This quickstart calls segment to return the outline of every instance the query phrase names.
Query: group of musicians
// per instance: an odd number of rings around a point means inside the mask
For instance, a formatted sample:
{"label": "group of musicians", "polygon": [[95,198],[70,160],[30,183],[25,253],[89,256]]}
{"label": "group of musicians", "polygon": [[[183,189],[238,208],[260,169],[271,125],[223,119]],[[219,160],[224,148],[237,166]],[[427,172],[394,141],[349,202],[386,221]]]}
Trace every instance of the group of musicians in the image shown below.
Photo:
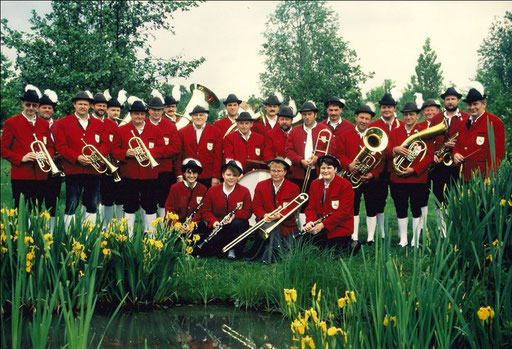
{"label": "group of musicians", "polygon": [[[420,107],[408,101],[400,111],[404,120],[397,119],[395,99],[387,92],[379,102],[380,118],[373,120],[376,114],[372,105],[362,105],[355,111],[355,125],[341,116],[346,101],[334,96],[324,103],[328,119],[318,122],[318,109],[313,101],[304,102],[298,111],[302,122],[294,127],[295,112],[273,95],[264,101],[265,114],[256,120],[249,111],[240,111],[241,100],[232,93],[223,101],[228,115],[212,124],[208,124],[209,105],[200,102],[185,116],[190,122],[178,129],[176,112],[178,101],[172,97],[154,96],[147,104],[136,98],[129,107],[129,118],[118,125],[123,102],[101,93],[78,92],[72,99],[74,113],[56,120],[52,117],[58,98],[52,90],[46,90],[43,96],[36,86],[28,85],[21,99],[22,112],[6,120],[1,137],[1,153],[11,164],[11,181],[14,204],[18,207],[21,194],[34,206],[44,203],[51,213],[50,230],[55,226],[55,208],[62,181],[65,185],[65,227],[69,229],[78,206],[83,208],[83,221],[109,223],[113,217],[126,217],[130,237],[134,232],[135,213],[140,209],[145,231],[151,233],[153,221],[169,212],[176,213],[188,229],[195,229],[201,238],[197,254],[271,262],[300,236],[305,236],[315,243],[340,250],[356,248],[359,244],[359,207],[363,194],[366,209],[367,243],[373,244],[376,229],[385,237],[384,210],[389,189],[395,206],[400,247],[408,246],[408,216],[409,206],[413,217],[411,246],[418,246],[431,187],[438,202],[436,212],[438,232],[443,236],[446,230],[442,210],[444,206],[443,192],[458,179],[469,181],[475,173],[485,176],[495,173],[504,155],[505,132],[503,121],[486,111],[486,96],[480,88],[471,88],[464,100],[468,113],[458,110],[458,103],[462,96],[452,86],[441,95],[444,111],[436,100],[428,100]],[[269,178],[256,183],[252,197],[249,189],[237,182],[248,172],[263,169],[269,174]],[[254,213],[257,222],[252,229],[248,221]],[[255,241],[247,250],[243,248],[247,240]],[[426,121],[417,122],[422,111]],[[303,216],[298,225],[296,216]],[[101,202],[100,217],[96,215]]]}

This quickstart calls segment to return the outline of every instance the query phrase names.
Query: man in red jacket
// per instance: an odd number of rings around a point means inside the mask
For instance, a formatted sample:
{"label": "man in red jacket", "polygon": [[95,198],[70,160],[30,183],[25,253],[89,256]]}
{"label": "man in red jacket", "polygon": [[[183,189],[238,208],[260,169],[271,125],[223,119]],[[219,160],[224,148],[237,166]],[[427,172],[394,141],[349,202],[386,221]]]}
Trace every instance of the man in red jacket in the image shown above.
{"label": "man in red jacket", "polygon": [[[208,223],[208,228],[212,231],[219,226],[224,217],[236,207],[240,202],[241,206],[217,234],[203,248],[203,255],[219,256],[223,247],[248,229],[248,220],[252,214],[251,207],[251,198],[249,189],[237,183],[242,172],[241,164],[233,160],[226,162],[222,169],[222,177],[224,182],[220,184],[212,186],[208,191],[203,199],[204,203],[202,214],[204,220]],[[243,244],[239,244],[228,252],[228,258],[233,259],[237,256],[241,256]]]}
{"label": "man in red jacket", "polygon": [[[369,183],[369,192],[372,200],[375,204],[377,208],[377,224],[383,238],[385,235],[384,227],[385,219],[384,212],[389,190],[389,178],[390,174],[388,168],[387,159],[383,159],[384,164],[378,178]],[[381,116],[379,119],[372,122],[368,127],[379,127],[387,134],[388,138],[391,130],[399,127],[404,123],[396,118],[396,102],[390,93],[386,93],[379,102],[379,109]]]}
{"label": "man in red jacket", "polygon": [[264,144],[264,138],[262,135],[252,131],[253,121],[251,115],[247,112],[242,112],[236,119],[238,130],[227,135],[224,139],[224,158],[227,160],[235,160],[241,163],[244,174],[254,169],[258,169],[264,166],[265,164],[263,160]]}
{"label": "man in red jacket", "polygon": [[[157,205],[157,194],[159,190],[157,186],[158,170],[152,166],[150,161],[145,161],[136,156],[136,149],[145,147],[149,153],[145,155],[146,159],[152,158],[156,161],[167,156],[163,138],[157,126],[146,120],[146,108],[142,100],[137,100],[132,103],[129,111],[132,118],[131,122],[119,127],[116,131],[112,148],[113,156],[120,161],[120,173],[122,178],[123,190],[125,194],[124,210],[128,225],[128,233],[132,237],[136,211],[141,207],[146,212],[143,216],[145,231],[153,231],[151,223],[156,219]],[[138,137],[143,144],[138,143],[134,137]]]}
{"label": "man in red jacket", "polygon": [[177,110],[177,106],[178,102],[173,96],[166,96],[164,99],[164,105],[165,103],[164,112],[164,116],[175,124],[178,120],[175,114]]}
{"label": "man in red jacket", "polygon": [[462,101],[466,103],[469,116],[464,125],[459,128],[460,133],[454,151],[454,161],[455,165],[462,164],[462,173],[464,181],[470,181],[473,175],[480,176],[495,176],[498,168],[504,157],[505,145],[505,131],[503,122],[496,116],[489,113],[486,110],[487,103],[485,94],[482,87],[479,83],[480,86],[470,89],[465,99]]}
{"label": "man in red jacket", "polygon": [[[290,161],[281,157],[277,157],[267,162],[270,169],[271,178],[258,183],[255,189],[253,203],[253,211],[258,221],[264,220],[265,222],[261,229],[267,229],[274,225],[277,221],[297,207],[298,203],[291,203],[299,194],[299,187],[285,178],[287,172],[290,167]],[[295,220],[295,214],[292,213],[279,225],[270,232],[268,238],[259,244],[258,252],[251,249],[249,260],[255,260],[270,264],[283,254],[293,240],[293,232],[297,230],[297,224]],[[271,214],[279,208],[281,208],[277,213]],[[260,240],[257,235],[255,244]],[[288,204],[287,208],[283,209]]]}
{"label": "man in red jacket", "polygon": [[401,166],[401,172],[397,174],[393,167],[392,161],[389,161],[391,195],[395,205],[398,223],[398,231],[400,239],[399,245],[404,248],[408,243],[407,237],[408,213],[409,201],[413,218],[412,224],[413,232],[413,236],[411,246],[418,247],[423,221],[427,217],[422,217],[422,194],[425,190],[429,166],[433,159],[433,143],[431,139],[423,139],[427,147],[424,151],[425,155],[420,154],[411,162],[405,159],[411,151],[415,152],[420,150],[418,145],[411,150],[401,145],[406,139],[415,133],[426,129],[426,125],[416,124],[420,114],[420,110],[414,102],[406,102],[401,112],[404,119],[404,125],[391,130],[389,137],[388,152],[388,156],[393,157],[401,156],[404,160]]}
{"label": "man in red jacket", "polygon": [[[203,171],[197,180],[208,188],[219,183],[220,183],[220,173],[222,149],[222,136],[220,130],[215,126],[206,123],[206,121],[209,111],[199,105],[194,108],[190,114],[192,119],[192,123],[179,130],[180,137],[182,144],[182,151],[179,159],[192,158],[199,160],[203,166]],[[183,180],[181,171],[178,171],[178,181]]]}
{"label": "man in red jacket", "polygon": [[343,109],[345,105],[345,100],[339,98],[333,95],[329,100],[324,103],[328,117],[328,118],[320,123],[329,127],[335,137],[339,136],[346,131],[354,128],[354,124],[347,120],[342,118],[341,115]]}
{"label": "man in red jacket", "polygon": [[281,103],[278,97],[274,95],[271,95],[263,102],[265,111],[265,115],[260,119],[254,123],[253,127],[253,131],[257,132],[263,136],[271,130],[273,130],[277,124],[278,118],[277,113],[279,109]]}
{"label": "man in red jacket", "polygon": [[351,236],[353,232],[354,222],[354,215],[353,206],[354,194],[351,183],[346,179],[336,175],[337,170],[340,167],[339,162],[334,156],[327,154],[319,158],[318,161],[322,178],[313,181],[309,193],[309,203],[305,211],[306,217],[306,223],[304,230],[313,235],[313,241],[330,248],[336,248],[338,251],[349,247],[351,242]]}
{"label": "man in red jacket", "polygon": [[[360,162],[356,161],[356,157],[365,146],[364,140],[367,135],[368,126],[376,113],[367,105],[363,105],[356,110],[355,115],[356,127],[345,132],[335,139],[336,145],[336,151],[334,155],[338,158],[344,171],[343,178],[351,178],[355,181],[359,180],[359,182],[352,182],[354,189],[354,231],[352,236],[354,248],[358,243],[359,219],[359,211],[361,198],[364,194],[366,211],[366,219],[368,235],[367,241],[370,245],[373,243],[377,219],[377,207],[371,197],[369,182],[375,180],[382,169],[383,161],[375,168],[371,171],[363,175],[360,173]],[[375,161],[378,161],[385,156],[384,151],[379,154],[372,152]],[[366,165],[372,162],[364,161],[362,165]]]}
{"label": "man in red jacket", "polygon": [[223,102],[225,106],[227,112],[227,116],[219,120],[215,121],[214,126],[216,126],[221,132],[222,137],[225,135],[229,128],[235,124],[236,120],[235,120],[238,115],[238,113],[242,100],[238,99],[235,94],[229,94],[227,98]]}
{"label": "man in red jacket", "polygon": [[63,165],[65,174],[66,194],[65,224],[67,229],[78,205],[80,196],[83,190],[82,204],[87,208],[84,220],[88,220],[90,224],[95,224],[100,190],[100,180],[101,176],[93,166],[90,155],[95,151],[90,147],[83,149],[86,144],[93,147],[105,157],[109,151],[109,140],[103,124],[100,120],[89,115],[90,104],[93,99],[89,91],[80,91],[71,99],[76,112],[58,120],[56,133],[54,133],[56,149],[63,159]]}
{"label": "man in red jacket", "polygon": [[285,151],[285,147],[288,136],[292,127],[292,121],[294,116],[291,108],[287,106],[282,106],[279,110],[277,114],[277,127],[275,127],[271,130],[266,133],[265,137],[265,141],[264,160],[268,162],[269,161],[277,157],[286,157]]}
{"label": "man in red jacket", "polygon": [[[292,161],[292,170],[289,179],[300,187],[305,188],[304,192],[307,192],[311,181],[318,176],[316,169],[316,165],[319,155],[325,154],[329,152],[328,145],[332,144],[334,147],[334,143],[328,143],[332,138],[332,133],[326,125],[317,123],[316,120],[318,109],[312,100],[304,103],[299,111],[302,115],[303,125],[296,126],[291,130],[285,147],[286,157]],[[305,174],[310,170],[310,176],[308,182],[304,183]],[[319,148],[315,150],[315,145]]]}
{"label": "man in red jacket", "polygon": [[37,205],[40,209],[44,196],[44,191],[48,178],[48,173],[42,171],[39,165],[37,153],[41,150],[38,145],[32,152],[31,145],[36,139],[42,142],[51,156],[53,156],[53,142],[50,131],[48,122],[42,118],[35,116],[39,106],[40,92],[34,85],[27,85],[24,95],[20,98],[23,109],[21,113],[6,120],[4,126],[0,142],[1,156],[10,162],[11,166],[10,176],[11,180],[12,192],[15,208],[19,207],[19,201],[22,193],[30,206]]}

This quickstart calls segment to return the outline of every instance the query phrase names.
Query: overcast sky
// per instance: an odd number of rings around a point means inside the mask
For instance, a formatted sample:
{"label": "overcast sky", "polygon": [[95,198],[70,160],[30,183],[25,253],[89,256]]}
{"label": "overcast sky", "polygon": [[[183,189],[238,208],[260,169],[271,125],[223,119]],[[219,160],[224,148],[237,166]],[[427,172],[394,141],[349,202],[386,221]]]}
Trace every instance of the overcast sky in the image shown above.
{"label": "overcast sky", "polygon": [[[426,38],[431,37],[431,45],[438,55],[446,86],[451,82],[462,88],[474,77],[478,65],[477,51],[495,19],[503,16],[507,10],[512,12],[512,2],[473,1],[397,2],[350,2],[334,1],[327,4],[340,15],[340,34],[357,53],[363,71],[376,73],[363,87],[363,92],[382,84],[383,80],[389,78],[397,82],[396,98],[409,81]],[[181,55],[189,59],[203,56],[206,60],[186,81],[180,80],[175,81],[183,84],[200,83],[214,91],[219,98],[224,98],[230,93],[236,93],[242,100],[253,94],[260,96],[259,74],[264,70],[264,58],[258,54],[264,41],[263,33],[268,16],[275,10],[277,2],[267,1],[208,1],[187,12],[176,13],[172,21],[177,35],[157,31],[152,53],[163,58]],[[2,1],[1,6],[2,18],[7,18],[11,27],[25,31],[30,29],[29,21],[31,8],[41,14],[50,10],[50,4],[39,1]]]}

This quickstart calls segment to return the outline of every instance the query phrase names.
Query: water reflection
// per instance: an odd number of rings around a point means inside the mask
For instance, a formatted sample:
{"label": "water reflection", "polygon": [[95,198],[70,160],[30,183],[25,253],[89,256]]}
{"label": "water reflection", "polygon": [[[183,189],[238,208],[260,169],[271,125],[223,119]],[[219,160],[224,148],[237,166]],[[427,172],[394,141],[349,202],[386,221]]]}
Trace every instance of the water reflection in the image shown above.
{"label": "water reflection", "polygon": [[[282,348],[289,347],[291,336],[289,321],[282,318],[282,316],[250,311],[238,310],[231,307],[217,306],[202,307],[198,306],[178,306],[172,308],[147,312],[125,312],[118,314],[105,334],[102,345],[103,348],[144,348],[146,341],[149,348]],[[97,333],[92,345],[96,347],[109,320],[107,315],[95,315],[92,320],[91,333]]]}

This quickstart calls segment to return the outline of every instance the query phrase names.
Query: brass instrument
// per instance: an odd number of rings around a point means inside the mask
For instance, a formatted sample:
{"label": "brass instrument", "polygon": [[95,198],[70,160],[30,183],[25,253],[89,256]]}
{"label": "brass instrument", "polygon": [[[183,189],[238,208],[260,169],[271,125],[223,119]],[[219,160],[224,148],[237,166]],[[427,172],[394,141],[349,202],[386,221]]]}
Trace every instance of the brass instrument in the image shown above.
{"label": "brass instrument", "polygon": [[[224,139],[230,133],[238,131],[238,126],[236,122],[235,121],[228,129],[223,136]],[[254,115],[254,113],[252,107],[246,102],[242,102],[240,108],[248,112],[252,115]],[[255,122],[261,119],[264,125],[266,125],[266,119],[263,113],[260,109],[260,111],[256,118],[255,118],[251,121]]]}
{"label": "brass instrument", "polygon": [[63,177],[66,175],[59,169],[53,160],[48,151],[44,142],[38,140],[36,135],[34,132],[33,136],[35,140],[31,143],[30,147],[33,153],[34,152],[36,156],[36,160],[38,165],[43,172],[51,172],[52,175],[59,175]]}
{"label": "brass instrument", "polygon": [[[140,166],[145,167],[151,166],[152,169],[160,165],[153,157],[141,138],[136,136],[133,130],[131,130],[133,137],[129,139],[128,144],[130,149],[134,150],[136,159]],[[132,142],[136,142],[136,146],[132,146]]]}
{"label": "brass instrument", "polygon": [[191,84],[190,89],[192,92],[192,96],[189,101],[183,112],[184,113],[175,113],[175,115],[180,116],[180,119],[177,121],[176,126],[178,130],[188,125],[191,121],[190,113],[196,105],[200,105],[205,106],[205,102],[209,106],[214,108],[218,108],[220,103],[216,95],[209,89],[202,85],[198,84]]}
{"label": "brass instrument", "polygon": [[[111,172],[108,174],[106,175],[113,176],[113,178],[114,182],[118,182],[121,181],[121,178],[119,174],[119,170],[118,172],[117,168],[115,172]],[[108,154],[107,157],[110,163],[114,164],[116,163],[114,159],[112,158],[110,154]]]}
{"label": "brass instrument", "polygon": [[[116,172],[118,168],[111,163],[108,159],[99,152],[95,146],[86,143],[82,137],[81,141],[86,145],[82,149],[82,155],[91,161],[91,165],[95,168],[98,173],[105,173],[108,169],[112,173]],[[91,151],[87,154],[87,150]]]}
{"label": "brass instrument", "polygon": [[302,205],[308,201],[309,197],[308,193],[301,193],[291,201],[282,207],[280,206],[270,213],[270,215],[280,214],[289,207],[292,203],[298,203],[295,207],[280,218],[276,222],[266,229],[261,227],[266,223],[263,219],[258,222],[231,242],[225,246],[222,250],[222,252],[226,252],[235,246],[243,240],[248,236],[254,232],[259,230],[260,235],[264,241],[265,240],[268,239],[270,233],[286,219],[293,213],[299,209]]}
{"label": "brass instrument", "polygon": [[401,145],[408,148],[408,156],[397,155],[393,160],[393,168],[396,174],[400,176],[404,174],[406,169],[410,167],[419,157],[419,162],[423,159],[427,152],[427,145],[422,139],[439,135],[445,133],[449,128],[446,120],[439,124],[416,133],[408,137]]}
{"label": "brass instrument", "polygon": [[358,164],[356,164],[357,174],[353,174],[348,171],[343,172],[343,176],[351,182],[354,189],[359,187],[362,183],[361,180],[361,176],[365,175],[375,169],[379,165],[383,158],[383,152],[386,148],[388,143],[388,138],[386,133],[381,129],[377,127],[372,127],[367,130],[363,139],[364,146],[354,159],[354,161],[358,161]]}
{"label": "brass instrument", "polygon": [[[312,154],[313,158],[318,151],[324,155],[327,155],[332,137],[332,132],[328,129],[324,129],[320,130],[317,136],[314,149]],[[307,184],[309,180],[311,172],[313,166],[312,165],[308,165],[304,179],[303,185],[301,190],[301,194],[305,192],[307,187]],[[327,143],[325,150],[320,150],[318,149],[319,141],[321,140],[325,143]],[[322,133],[326,133],[326,135],[322,136]],[[325,140],[321,138],[325,137]]]}
{"label": "brass instrument", "polygon": [[446,146],[446,143],[449,143],[456,142],[457,138],[458,138],[459,132],[456,132],[453,137],[449,138],[448,141],[443,144],[441,148],[434,152],[435,155],[442,161],[445,166],[451,166],[453,163],[453,155],[452,150],[450,147]]}

